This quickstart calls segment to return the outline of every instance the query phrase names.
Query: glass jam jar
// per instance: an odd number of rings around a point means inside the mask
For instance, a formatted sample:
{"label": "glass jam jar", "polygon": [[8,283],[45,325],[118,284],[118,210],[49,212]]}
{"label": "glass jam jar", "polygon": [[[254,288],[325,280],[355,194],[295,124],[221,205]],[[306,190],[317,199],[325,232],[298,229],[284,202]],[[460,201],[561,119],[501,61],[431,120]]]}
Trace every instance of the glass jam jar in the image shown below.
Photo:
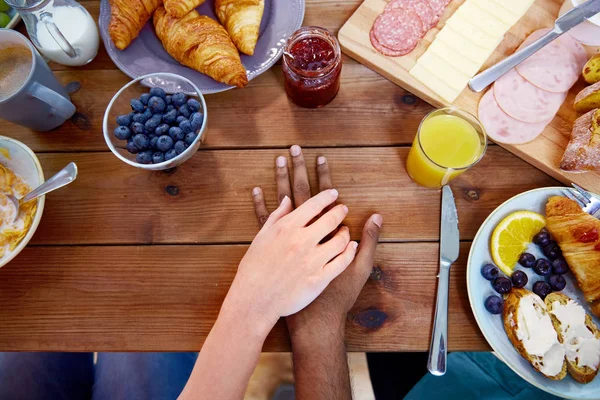
{"label": "glass jam jar", "polygon": [[334,35],[324,28],[310,26],[301,28],[290,37],[284,51],[282,66],[285,80],[285,87],[288,98],[296,104],[302,107],[311,108],[323,107],[334,99],[339,90],[342,64],[340,46]]}

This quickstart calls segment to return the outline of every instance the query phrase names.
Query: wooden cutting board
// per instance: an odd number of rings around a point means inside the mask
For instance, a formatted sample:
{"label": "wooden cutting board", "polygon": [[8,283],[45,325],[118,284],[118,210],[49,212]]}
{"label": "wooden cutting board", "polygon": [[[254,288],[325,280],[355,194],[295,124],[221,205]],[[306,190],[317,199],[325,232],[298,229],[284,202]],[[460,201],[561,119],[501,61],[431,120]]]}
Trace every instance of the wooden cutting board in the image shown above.
{"label": "wooden cutting board", "polygon": [[[383,11],[387,2],[383,0],[366,0],[339,31],[338,38],[344,53],[362,63],[436,107],[442,107],[450,105],[410,75],[409,71],[431,43],[447,20],[465,0],[455,0],[451,2],[437,27],[429,31],[415,50],[405,57],[387,57],[376,51],[370,43],[369,32],[375,20]],[[576,94],[586,86],[582,78],[572,89],[556,117],[540,136],[530,143],[519,145],[499,144],[519,157],[568,185],[573,182],[595,193],[600,193],[600,174],[592,172],[580,173],[569,173],[559,170],[558,166],[569,140],[573,123],[579,115],[573,110],[572,105]],[[483,69],[493,65],[514,52],[521,42],[532,32],[538,29],[553,26],[563,0],[537,0],[525,16],[507,33],[503,41],[487,61]],[[467,88],[452,104],[475,115],[481,94],[474,93]]]}

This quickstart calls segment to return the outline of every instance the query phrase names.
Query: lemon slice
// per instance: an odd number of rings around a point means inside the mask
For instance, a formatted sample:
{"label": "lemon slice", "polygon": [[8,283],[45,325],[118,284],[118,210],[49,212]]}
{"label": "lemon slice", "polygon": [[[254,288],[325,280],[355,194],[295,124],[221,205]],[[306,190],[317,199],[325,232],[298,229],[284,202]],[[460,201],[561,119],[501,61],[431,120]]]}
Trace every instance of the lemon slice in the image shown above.
{"label": "lemon slice", "polygon": [[544,216],[534,212],[528,211],[517,211],[509,215],[500,222],[493,231],[490,242],[490,249],[494,263],[506,274],[510,276],[514,269],[521,254],[526,250],[528,245],[536,234],[546,225],[546,220]]}

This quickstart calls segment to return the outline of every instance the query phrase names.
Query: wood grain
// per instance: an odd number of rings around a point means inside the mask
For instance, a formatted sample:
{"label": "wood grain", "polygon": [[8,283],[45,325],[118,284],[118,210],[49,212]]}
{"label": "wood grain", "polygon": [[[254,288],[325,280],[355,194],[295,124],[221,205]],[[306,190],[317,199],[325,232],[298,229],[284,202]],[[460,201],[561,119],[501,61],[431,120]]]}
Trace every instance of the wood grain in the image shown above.
{"label": "wood grain", "polygon": [[[359,8],[342,28],[338,36],[343,50],[347,54],[428,102],[435,107],[442,107],[450,104],[411,76],[408,71],[413,67],[419,57],[424,53],[446,21],[465,0],[454,0],[449,6],[439,25],[428,32],[417,48],[407,56],[394,58],[385,56],[375,50],[370,43],[369,32],[375,20],[385,7],[386,0],[365,0]],[[511,152],[564,183],[568,184],[574,182],[592,191],[600,193],[600,173],[591,172],[582,174],[567,173],[559,170],[560,160],[568,143],[574,120],[578,117],[572,108],[574,96],[583,88],[583,82],[579,82],[572,90],[556,117],[540,136],[532,142],[522,145],[501,145]],[[553,26],[562,2],[561,0],[537,0],[527,13],[505,36],[504,40],[484,65],[483,70],[491,66],[514,52],[520,43],[532,32],[541,28]],[[476,115],[481,94],[473,93],[467,87],[452,104]]]}
{"label": "wood grain", "polygon": [[[50,176],[72,160],[78,164],[80,173],[78,180],[61,190],[48,195],[43,217],[32,243],[59,245],[79,244],[238,243],[251,241],[257,230],[250,193],[254,186],[261,185],[265,191],[270,209],[275,207],[276,193],[274,159],[287,151],[269,150],[229,151],[201,151],[180,167],[167,172],[149,172],[131,167],[119,161],[110,153],[68,154],[43,154],[40,158],[46,175]],[[324,155],[328,158],[335,186],[341,192],[341,199],[351,210],[346,222],[355,236],[359,234],[364,221],[376,210],[385,217],[382,241],[436,241],[439,237],[439,217],[440,191],[421,188],[413,183],[404,171],[408,148],[340,148],[305,150],[313,183],[317,155]],[[482,163],[453,182],[460,218],[462,239],[472,239],[483,220],[501,203],[522,191],[544,186],[553,186],[557,183],[546,175],[499,148],[490,148]]]}
{"label": "wood grain", "polygon": [[[68,247],[28,247],[11,263],[0,270],[0,351],[198,351],[215,320],[223,299],[235,274],[236,266],[246,250],[246,246],[166,246]],[[438,246],[433,243],[409,243],[405,244],[381,244],[378,250],[373,277],[367,284],[347,321],[347,335],[349,351],[420,351],[428,349],[434,303],[437,268]],[[466,291],[465,265],[469,244],[464,243],[461,252],[462,256],[452,269],[449,314],[449,350],[487,350],[472,315]],[[289,341],[284,325],[279,323],[270,335],[264,347],[264,351],[289,351]]]}

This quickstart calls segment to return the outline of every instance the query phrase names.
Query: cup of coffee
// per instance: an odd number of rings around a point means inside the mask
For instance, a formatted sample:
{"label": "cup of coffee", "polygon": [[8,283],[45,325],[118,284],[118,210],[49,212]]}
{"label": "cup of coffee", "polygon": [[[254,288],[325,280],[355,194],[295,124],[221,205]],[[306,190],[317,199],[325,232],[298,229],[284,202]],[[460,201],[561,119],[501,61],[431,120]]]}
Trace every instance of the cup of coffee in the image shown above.
{"label": "cup of coffee", "polygon": [[72,103],[66,89],[59,83],[46,63],[28,39],[16,31],[5,29],[0,29],[0,118],[39,131],[48,131],[61,125],[75,113],[76,109]]}

